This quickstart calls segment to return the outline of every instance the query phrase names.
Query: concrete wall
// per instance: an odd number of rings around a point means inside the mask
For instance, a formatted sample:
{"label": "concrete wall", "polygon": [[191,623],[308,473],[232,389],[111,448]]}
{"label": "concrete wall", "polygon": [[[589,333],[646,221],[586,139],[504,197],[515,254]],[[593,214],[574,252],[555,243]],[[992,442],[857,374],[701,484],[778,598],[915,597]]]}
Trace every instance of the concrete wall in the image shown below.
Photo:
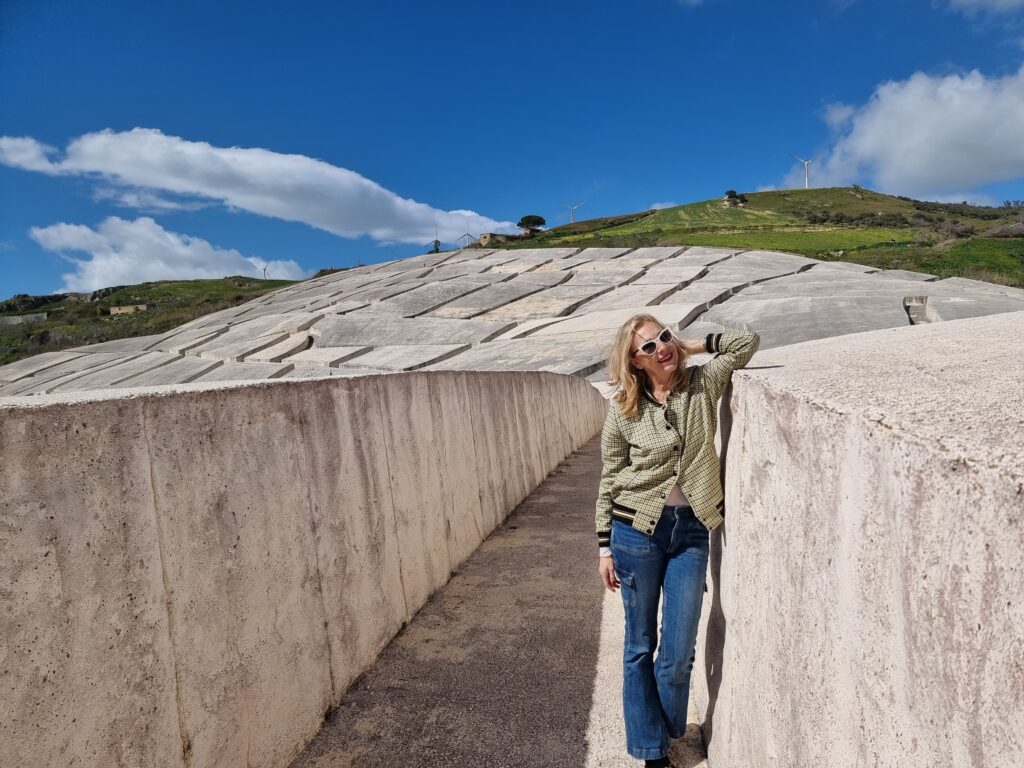
{"label": "concrete wall", "polygon": [[726,462],[727,523],[714,538],[705,613],[710,623],[698,640],[695,699],[703,712],[710,766],[812,766],[989,767],[1024,766],[1024,355],[1024,312],[815,341],[761,353],[734,378]]}
{"label": "concrete wall", "polygon": [[607,404],[586,381],[554,374],[441,372],[263,384],[220,389],[186,384],[174,392],[146,391],[0,401],[0,766],[178,766],[191,768],[284,766],[313,734],[347,687],[458,565],[556,464],[600,430]]}

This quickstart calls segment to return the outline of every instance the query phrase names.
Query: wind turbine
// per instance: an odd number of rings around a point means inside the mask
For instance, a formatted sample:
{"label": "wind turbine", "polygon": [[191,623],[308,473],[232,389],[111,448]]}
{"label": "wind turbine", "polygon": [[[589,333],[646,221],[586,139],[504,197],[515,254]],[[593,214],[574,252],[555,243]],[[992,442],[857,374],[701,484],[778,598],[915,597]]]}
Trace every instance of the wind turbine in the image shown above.
{"label": "wind turbine", "polygon": [[809,188],[809,166],[821,155],[816,155],[809,160],[805,160],[795,155],[791,155],[804,165],[804,171],[805,189]]}
{"label": "wind turbine", "polygon": [[574,223],[574,212],[576,208],[580,207],[586,203],[582,202],[573,206],[574,205],[563,204],[563,206],[569,208],[570,212],[570,223]]}
{"label": "wind turbine", "polygon": [[470,218],[466,217],[466,223],[467,231],[461,235],[457,239],[456,237],[456,242],[460,241],[464,238],[467,238],[466,248],[470,243],[480,237],[479,235],[474,235],[468,232],[469,224],[469,219]]}
{"label": "wind turbine", "polygon": [[433,241],[423,246],[424,247],[432,247],[432,253],[440,253],[440,247],[443,243],[438,239],[438,228],[435,222],[435,237]]}

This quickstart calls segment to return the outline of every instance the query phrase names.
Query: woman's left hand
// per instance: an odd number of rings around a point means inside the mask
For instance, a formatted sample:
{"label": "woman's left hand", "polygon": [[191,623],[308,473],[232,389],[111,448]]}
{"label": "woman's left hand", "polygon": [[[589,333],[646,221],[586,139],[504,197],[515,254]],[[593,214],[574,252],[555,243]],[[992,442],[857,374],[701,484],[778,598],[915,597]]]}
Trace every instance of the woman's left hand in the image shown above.
{"label": "woman's left hand", "polygon": [[599,557],[600,562],[599,567],[600,574],[605,587],[613,592],[619,587],[619,581],[614,569],[613,558],[609,556]]}

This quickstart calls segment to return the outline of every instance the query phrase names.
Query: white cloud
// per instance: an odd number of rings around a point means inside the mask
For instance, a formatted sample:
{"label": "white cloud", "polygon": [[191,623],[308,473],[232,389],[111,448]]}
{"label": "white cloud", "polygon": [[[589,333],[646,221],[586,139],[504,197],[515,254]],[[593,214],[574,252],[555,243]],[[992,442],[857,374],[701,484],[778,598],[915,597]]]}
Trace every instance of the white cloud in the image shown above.
{"label": "white cloud", "polygon": [[657,202],[653,203],[649,206],[649,210],[657,210],[674,207],[680,205],[679,203],[671,201],[664,202]]}
{"label": "white cloud", "polygon": [[100,187],[95,190],[93,194],[94,199],[101,201],[108,201],[117,206],[151,212],[193,211],[208,207],[213,203],[195,200],[176,200],[142,189],[123,189],[108,187]]}
{"label": "white cloud", "polygon": [[[218,278],[230,275],[245,275],[263,278],[263,268],[267,268],[267,277],[281,279],[303,279],[309,275],[294,261],[268,261],[255,257],[247,257],[232,249],[221,249],[202,239],[165,230],[151,218],[143,217],[130,221],[110,216],[95,229],[86,226],[61,223],[41,228],[32,228],[28,234],[45,249],[59,253],[74,266],[74,271],[63,276],[63,290],[86,292],[109,286],[160,280]],[[83,252],[90,258],[83,259],[66,256],[67,252]]]}
{"label": "white cloud", "polygon": [[14,137],[0,136],[0,163],[27,170],[53,174],[58,172],[47,155],[55,154],[55,149],[28,137]]}
{"label": "white cloud", "polygon": [[838,131],[844,128],[856,113],[856,108],[852,105],[840,103],[827,104],[824,109],[822,117],[831,129]]}
{"label": "white cloud", "polygon": [[[886,192],[929,197],[960,195],[976,199],[978,195],[968,192],[981,186],[1024,178],[1024,69],[1003,77],[986,77],[978,71],[939,77],[918,72],[903,81],[889,81],[878,86],[866,104],[856,107],[842,105],[825,110],[825,120],[840,131],[832,149],[811,168],[812,186],[831,186],[859,182]],[[784,187],[802,186],[802,165],[795,166],[783,182]]]}
{"label": "white cloud", "polygon": [[309,157],[255,148],[223,148],[163,134],[160,130],[137,128],[123,133],[106,130],[81,136],[70,143],[61,159],[54,150],[29,138],[0,137],[0,163],[50,174],[98,176],[108,183],[134,190],[145,189],[218,201],[236,210],[302,223],[345,237],[369,236],[381,242],[424,243],[434,238],[436,224],[440,240],[453,241],[464,232],[516,232],[513,222],[494,220],[471,211],[445,211],[399,196],[355,172]]}

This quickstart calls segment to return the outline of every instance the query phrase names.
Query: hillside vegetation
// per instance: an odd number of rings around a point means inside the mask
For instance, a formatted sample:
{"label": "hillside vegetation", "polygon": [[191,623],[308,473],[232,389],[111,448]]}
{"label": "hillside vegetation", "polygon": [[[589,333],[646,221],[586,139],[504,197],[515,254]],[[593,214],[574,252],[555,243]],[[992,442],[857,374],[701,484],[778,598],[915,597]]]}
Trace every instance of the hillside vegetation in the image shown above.
{"label": "hillside vegetation", "polygon": [[[242,303],[292,283],[284,280],[262,280],[237,276],[222,279],[154,282],[105,289],[89,294],[70,293],[41,296],[19,295],[0,303],[0,317],[47,313],[47,320],[21,325],[0,325],[0,366],[31,355],[117,339],[162,333],[200,316]],[[147,304],[147,310],[132,314],[110,315],[110,307]]]}
{"label": "hillside vegetation", "polygon": [[509,247],[582,246],[629,247],[682,244],[790,251],[821,259],[851,261],[879,268],[923,271],[942,276],[959,276],[1024,287],[1024,238],[991,235],[1020,234],[1020,208],[975,206],[961,203],[936,203],[882,194],[859,187],[840,188],[804,189],[746,193],[743,205],[727,206],[721,198],[621,217],[597,219],[549,229],[534,237],[509,243]]}

